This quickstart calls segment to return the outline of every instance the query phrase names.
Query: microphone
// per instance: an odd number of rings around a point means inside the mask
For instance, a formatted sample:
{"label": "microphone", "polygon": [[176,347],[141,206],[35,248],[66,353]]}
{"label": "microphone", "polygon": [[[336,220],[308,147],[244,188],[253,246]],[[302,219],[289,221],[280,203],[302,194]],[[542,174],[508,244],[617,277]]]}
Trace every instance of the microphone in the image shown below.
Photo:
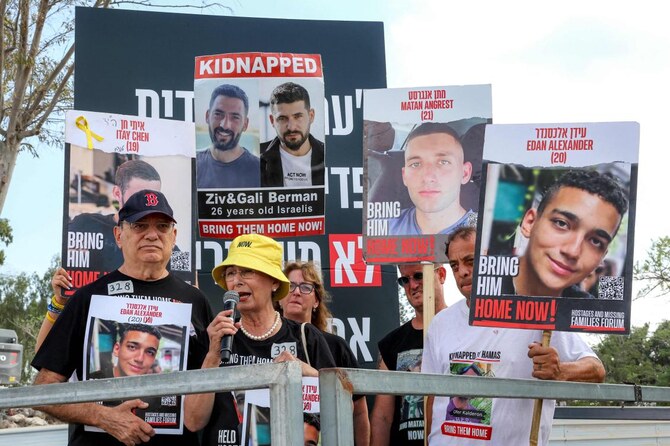
{"label": "microphone", "polygon": [[[227,291],[223,297],[223,310],[233,310],[233,314],[231,315],[231,319],[234,319],[235,315],[236,306],[240,299],[238,292],[234,291]],[[229,362],[232,351],[233,336],[228,334],[223,336],[221,343],[221,361],[225,363]]]}

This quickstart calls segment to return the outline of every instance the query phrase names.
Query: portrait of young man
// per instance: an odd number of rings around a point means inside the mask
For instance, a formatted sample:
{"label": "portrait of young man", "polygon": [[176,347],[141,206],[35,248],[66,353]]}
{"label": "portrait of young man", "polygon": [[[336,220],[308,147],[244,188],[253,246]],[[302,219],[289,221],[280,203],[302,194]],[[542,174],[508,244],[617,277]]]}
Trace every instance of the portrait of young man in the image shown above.
{"label": "portrait of young man", "polygon": [[261,144],[261,187],[293,187],[316,186],[324,185],[325,161],[324,143],[313,136],[310,130],[315,121],[315,110],[312,106],[307,89],[301,85],[291,82],[286,82],[274,88],[270,97],[270,110],[269,121],[276,133],[276,138]]}
{"label": "portrait of young man", "polygon": [[601,173],[595,170],[576,169],[565,172],[547,189],[538,205],[527,210],[523,216],[519,229],[520,233],[527,241],[524,252],[519,258],[518,274],[503,282],[502,294],[512,294],[528,296],[572,297],[593,298],[588,292],[581,289],[580,283],[601,265],[628,209],[628,197],[621,185],[612,175]]}
{"label": "portrait of young man", "polygon": [[120,326],[119,339],[114,344],[112,352],[114,359],[112,366],[89,374],[87,378],[94,379],[128,376],[146,375],[153,372],[153,368],[156,361],[160,342],[162,336],[159,330],[154,326],[143,324],[124,324]]}
{"label": "portrait of young man", "polygon": [[466,160],[461,140],[457,132],[447,124],[430,122],[421,124],[411,131],[407,139],[402,170],[402,182],[406,187],[413,206],[403,210],[397,218],[390,219],[388,223],[388,235],[448,234],[460,226],[472,226],[476,223],[477,213],[462,206],[460,198],[461,187],[470,181],[473,169],[472,163]]}
{"label": "portrait of young man", "polygon": [[235,188],[258,187],[260,183],[259,158],[240,144],[240,139],[249,126],[249,99],[246,92],[236,85],[228,84],[222,84],[215,88],[211,94],[208,107],[205,113],[205,119],[208,129],[211,145],[204,150],[198,151],[196,155],[196,181],[198,189],[207,188]]}

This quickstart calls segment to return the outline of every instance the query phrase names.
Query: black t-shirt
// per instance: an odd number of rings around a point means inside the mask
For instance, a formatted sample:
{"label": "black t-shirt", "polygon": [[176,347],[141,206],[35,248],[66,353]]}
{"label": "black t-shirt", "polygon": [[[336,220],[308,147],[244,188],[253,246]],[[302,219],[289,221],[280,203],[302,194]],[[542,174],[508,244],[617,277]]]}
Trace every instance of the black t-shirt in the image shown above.
{"label": "black t-shirt", "polygon": [[[239,330],[234,337],[230,362],[219,365],[223,367],[255,364],[270,363],[283,349],[287,349],[300,360],[307,362],[301,339],[301,324],[295,322],[282,317],[282,324],[277,334],[263,341],[251,340]],[[238,446],[241,441],[241,417],[244,408],[238,405],[234,396],[231,392],[216,393],[212,412],[208,423],[203,432],[202,442],[203,446]],[[336,366],[322,332],[310,324],[305,324],[305,331],[306,342],[311,366],[317,369]],[[242,392],[235,392],[239,396]]]}
{"label": "black t-shirt", "polygon": [[[391,332],[378,343],[380,355],[389,370],[419,372],[421,363],[423,346],[423,330],[414,329],[410,321]],[[390,446],[410,445],[423,446],[424,432],[423,397],[411,395],[395,396],[395,404],[390,434]]]}
{"label": "black t-shirt", "polygon": [[[81,380],[84,360],[83,355],[86,325],[92,295],[109,295],[108,284],[120,281],[132,281],[133,293],[114,295],[120,297],[159,301],[191,303],[191,325],[189,329],[189,346],[187,360],[187,369],[199,369],[209,347],[209,340],[206,329],[213,317],[210,307],[204,295],[197,289],[170,274],[165,278],[155,281],[143,281],[131,278],[116,270],[94,282],[80,289],[72,296],[33,360],[31,365],[39,370],[43,368],[67,377],[76,372],[77,379]],[[107,433],[87,432],[82,424],[74,424],[71,430],[69,445],[77,445],[114,446],[122,444]],[[156,435],[146,444],[159,446],[184,445],[197,444],[197,434],[189,432],[184,426],[184,435]]]}
{"label": "black t-shirt", "polygon": [[358,368],[360,367],[354,354],[346,340],[339,336],[328,332],[322,332],[334,359],[337,367],[350,368]]}

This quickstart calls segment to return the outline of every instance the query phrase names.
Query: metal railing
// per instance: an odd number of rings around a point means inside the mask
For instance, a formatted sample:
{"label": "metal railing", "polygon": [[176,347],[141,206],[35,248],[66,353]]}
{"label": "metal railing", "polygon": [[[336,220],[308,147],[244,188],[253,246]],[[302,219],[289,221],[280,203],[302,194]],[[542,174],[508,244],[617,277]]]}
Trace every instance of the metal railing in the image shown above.
{"label": "metal railing", "polygon": [[[320,400],[322,445],[327,446],[353,446],[352,394],[427,395],[468,395],[474,397],[490,397],[631,402],[670,402],[670,387],[661,387],[548,381],[440,375],[358,369],[335,369],[320,370]],[[300,363],[287,362],[190,371],[28,387],[0,389],[0,409],[155,396],[169,394],[185,394],[270,388],[271,434],[274,446],[292,446],[303,443],[302,392]]]}
{"label": "metal railing", "polygon": [[271,405],[271,434],[274,444],[280,446],[293,446],[303,443],[303,433],[301,368],[299,362],[290,362],[208,369],[150,375],[86,381],[80,382],[0,389],[0,409],[98,401],[113,399],[137,398],[164,395],[167,391],[171,394],[186,394],[269,388]]}
{"label": "metal railing", "polygon": [[489,397],[547,399],[631,402],[670,402],[670,387],[659,387],[610,384],[601,384],[498,378],[480,378],[476,377],[427,374],[419,374],[412,372],[378,371],[359,369],[320,369],[320,387],[321,433],[323,446],[353,446],[352,394],[425,395],[447,396],[454,395],[467,395],[473,397]]}

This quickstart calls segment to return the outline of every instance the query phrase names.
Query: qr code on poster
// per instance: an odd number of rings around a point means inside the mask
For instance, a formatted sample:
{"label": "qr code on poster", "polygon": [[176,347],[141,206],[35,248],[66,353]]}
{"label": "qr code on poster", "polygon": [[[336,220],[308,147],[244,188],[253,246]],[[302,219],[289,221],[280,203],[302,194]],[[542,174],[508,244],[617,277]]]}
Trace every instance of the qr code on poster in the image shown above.
{"label": "qr code on poster", "polygon": [[161,405],[164,406],[172,407],[177,405],[177,399],[176,395],[171,395],[173,396],[162,396],[161,399]]}
{"label": "qr code on poster", "polygon": [[190,256],[190,252],[178,251],[173,251],[171,255],[170,264],[170,269],[173,271],[190,271],[191,267]]}
{"label": "qr code on poster", "polygon": [[599,277],[598,296],[599,299],[614,300],[623,300],[624,296],[624,277],[606,276]]}

